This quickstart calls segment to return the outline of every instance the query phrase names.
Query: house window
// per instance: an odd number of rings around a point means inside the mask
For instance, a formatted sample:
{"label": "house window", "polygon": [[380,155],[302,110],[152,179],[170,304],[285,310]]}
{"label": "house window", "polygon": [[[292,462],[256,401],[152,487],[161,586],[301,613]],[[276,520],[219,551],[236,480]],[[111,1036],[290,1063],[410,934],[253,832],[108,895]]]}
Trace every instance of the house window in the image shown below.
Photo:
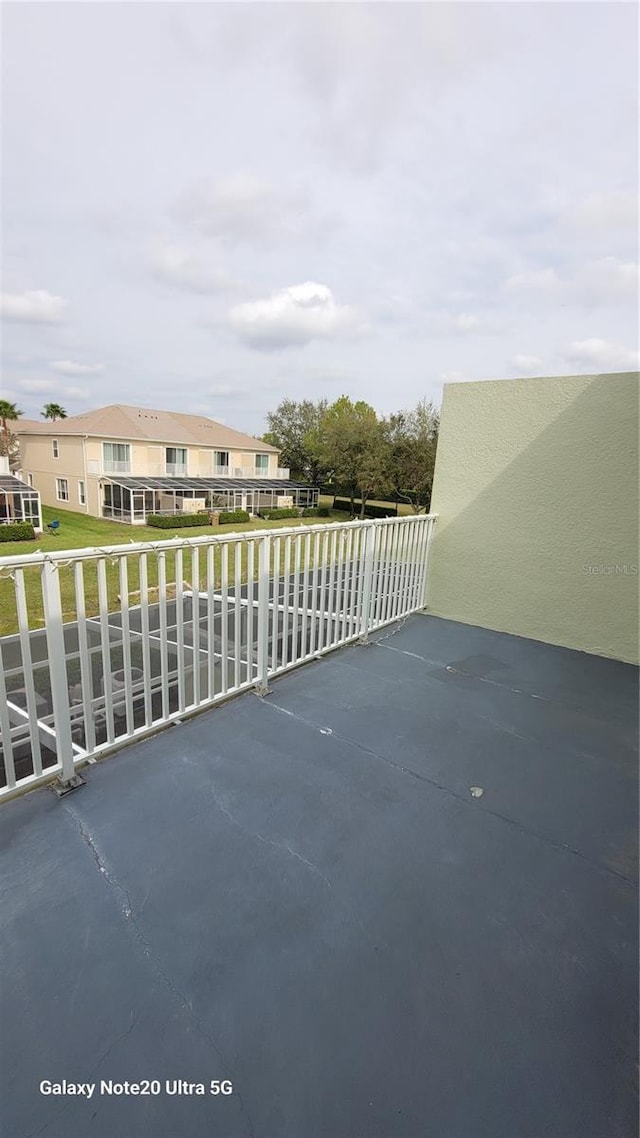
{"label": "house window", "polygon": [[80,505],[85,506],[86,504],[86,497],[85,482],[79,479],[78,484],[78,500]]}
{"label": "house window", "polygon": [[229,451],[214,451],[214,469],[217,470],[221,468],[228,469],[229,465]]}
{"label": "house window", "polygon": [[166,473],[170,475],[178,475],[187,473],[187,448],[166,447]]}
{"label": "house window", "polygon": [[34,484],[33,481],[33,476],[30,472],[28,475],[28,485],[32,488]]}
{"label": "house window", "polygon": [[103,467],[105,473],[130,473],[130,445],[121,443],[105,443],[103,445]]}
{"label": "house window", "polygon": [[269,454],[256,454],[255,458],[255,462],[256,470],[267,472],[268,471],[269,463]]}
{"label": "house window", "polygon": [[52,450],[54,458],[59,458],[59,445],[57,439],[52,439]]}
{"label": "house window", "polygon": [[56,478],[56,496],[58,501],[69,502],[69,495],[68,480],[65,478]]}

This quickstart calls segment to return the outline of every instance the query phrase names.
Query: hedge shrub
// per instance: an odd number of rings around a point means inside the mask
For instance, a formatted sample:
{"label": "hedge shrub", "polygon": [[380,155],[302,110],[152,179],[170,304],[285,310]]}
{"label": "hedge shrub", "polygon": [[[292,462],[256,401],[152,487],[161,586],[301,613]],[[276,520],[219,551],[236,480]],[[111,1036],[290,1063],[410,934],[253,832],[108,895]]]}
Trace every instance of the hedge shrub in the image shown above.
{"label": "hedge shrub", "polygon": [[[365,517],[370,518],[381,518],[393,516],[397,516],[397,507],[391,506],[380,506],[367,503],[365,506]],[[347,512],[351,512],[351,504],[349,499],[334,498],[334,509]],[[357,516],[361,510],[361,503],[355,500],[354,507]]]}
{"label": "hedge shrub", "polygon": [[152,527],[156,528],[167,529],[205,526],[209,524],[209,517],[208,513],[202,513],[190,514],[181,513],[172,515],[147,515],[147,524]]}
{"label": "hedge shrub", "polygon": [[221,511],[219,515],[219,524],[222,525],[237,523],[243,523],[251,521],[249,513],[241,509],[237,509],[230,511]]}
{"label": "hedge shrub", "polygon": [[2,525],[0,525],[0,542],[35,540],[35,533],[33,525],[27,522],[21,522]]}
{"label": "hedge shrub", "polygon": [[303,517],[317,517],[326,518],[330,517],[330,511],[329,507],[322,506],[324,507],[307,507],[303,509],[302,514]]}
{"label": "hedge shrub", "polygon": [[294,507],[290,508],[280,508],[268,509],[261,512],[260,516],[266,520],[277,520],[291,518],[296,518],[300,516],[299,509]]}

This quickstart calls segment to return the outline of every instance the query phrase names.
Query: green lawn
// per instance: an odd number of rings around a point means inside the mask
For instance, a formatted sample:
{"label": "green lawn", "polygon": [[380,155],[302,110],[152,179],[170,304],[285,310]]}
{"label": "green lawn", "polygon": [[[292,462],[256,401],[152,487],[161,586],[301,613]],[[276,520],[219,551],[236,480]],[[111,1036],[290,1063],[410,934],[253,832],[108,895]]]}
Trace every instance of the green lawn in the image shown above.
{"label": "green lawn", "polygon": [[[172,530],[149,527],[134,527],[73,512],[43,507],[43,525],[55,518],[61,522],[57,537],[47,531],[33,542],[9,542],[0,544],[0,557],[58,550],[125,545],[132,541],[154,543],[178,537],[185,539],[197,536],[247,532],[264,529],[272,530],[346,520],[348,515],[332,510],[330,519],[305,518],[268,521],[254,520],[248,523],[214,527],[208,526]],[[37,628],[44,625],[39,567],[25,569],[25,583],[30,627]],[[14,585],[12,579],[0,578],[0,636],[17,632]],[[73,567],[61,565],[59,570],[64,620],[74,620],[76,613]],[[84,579],[87,615],[97,615],[98,608],[97,562],[90,560],[84,564]],[[110,609],[119,607],[120,582],[118,565],[107,560],[107,585]],[[137,557],[131,557],[127,584],[130,595],[139,589],[139,562]],[[152,554],[148,563],[148,582],[151,587],[157,586],[157,559]],[[167,582],[175,581],[175,552],[166,555]],[[183,580],[191,581],[191,557],[187,551],[183,559]],[[222,560],[220,550],[217,546],[214,559],[215,576],[219,584]],[[247,548],[243,546],[239,578],[246,579]],[[199,559],[200,587],[204,586],[206,570],[204,552]],[[234,582],[234,565],[229,565],[229,584]]]}

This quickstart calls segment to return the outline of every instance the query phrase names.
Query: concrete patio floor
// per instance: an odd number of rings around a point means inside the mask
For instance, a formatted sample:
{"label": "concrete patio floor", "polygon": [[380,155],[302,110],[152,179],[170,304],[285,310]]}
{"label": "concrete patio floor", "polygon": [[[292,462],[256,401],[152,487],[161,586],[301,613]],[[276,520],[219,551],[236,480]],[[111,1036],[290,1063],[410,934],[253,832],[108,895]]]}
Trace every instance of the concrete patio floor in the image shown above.
{"label": "concrete patio floor", "polygon": [[[46,788],[9,803],[2,809],[2,1134],[9,1138],[622,1138],[637,1134],[637,795],[637,670],[631,666],[431,617],[416,616],[367,645],[343,649],[278,680],[266,699],[247,694],[85,770],[88,785],[60,801]],[[167,1094],[164,1080],[232,1081],[231,1095]],[[160,1095],[100,1095],[100,1080],[137,1081],[160,1080]],[[48,1096],[38,1089],[42,1080],[97,1084],[93,1096]]]}

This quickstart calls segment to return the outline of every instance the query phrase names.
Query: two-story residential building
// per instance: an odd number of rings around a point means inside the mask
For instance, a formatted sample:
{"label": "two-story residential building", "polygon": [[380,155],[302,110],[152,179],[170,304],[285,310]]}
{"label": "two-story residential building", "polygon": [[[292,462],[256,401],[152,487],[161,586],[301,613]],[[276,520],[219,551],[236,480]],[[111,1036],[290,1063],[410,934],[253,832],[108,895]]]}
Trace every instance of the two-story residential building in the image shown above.
{"label": "two-story residential building", "polygon": [[39,491],[44,504],[133,524],[144,524],[148,514],[194,512],[215,507],[247,509],[250,513],[281,504],[307,507],[317,505],[319,489],[290,479],[289,470],[278,466],[278,449],[204,416],[114,404],[55,422],[21,421],[16,425],[24,481]]}

